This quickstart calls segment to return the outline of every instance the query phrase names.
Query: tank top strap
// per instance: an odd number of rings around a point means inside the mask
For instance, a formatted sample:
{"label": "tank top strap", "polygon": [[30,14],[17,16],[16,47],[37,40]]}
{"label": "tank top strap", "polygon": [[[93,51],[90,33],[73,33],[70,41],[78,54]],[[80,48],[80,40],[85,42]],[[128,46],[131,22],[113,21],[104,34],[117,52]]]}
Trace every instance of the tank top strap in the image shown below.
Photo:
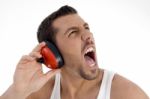
{"label": "tank top strap", "polygon": [[104,70],[104,73],[101,85],[98,97],[97,99],[110,99],[111,89],[112,81],[115,74],[114,72],[106,70]]}
{"label": "tank top strap", "polygon": [[60,73],[57,73],[55,76],[55,81],[54,86],[50,99],[61,99],[60,92],[60,80],[61,76]]}

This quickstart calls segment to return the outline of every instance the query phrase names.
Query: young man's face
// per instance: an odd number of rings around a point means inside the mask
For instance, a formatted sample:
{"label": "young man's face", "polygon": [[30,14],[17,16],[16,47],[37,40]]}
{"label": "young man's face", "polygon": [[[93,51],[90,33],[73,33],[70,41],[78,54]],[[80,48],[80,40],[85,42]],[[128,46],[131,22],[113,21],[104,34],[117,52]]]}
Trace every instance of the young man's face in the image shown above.
{"label": "young man's face", "polygon": [[89,79],[88,80],[96,78],[98,73],[98,68],[96,58],[96,54],[94,41],[92,33],[90,32],[88,24],[77,14],[72,14],[64,16],[63,16],[55,20],[53,24],[53,27],[58,30],[56,36],[56,44],[60,51],[64,59],[65,64],[63,68],[70,71],[78,76],[79,76],[85,79]]}

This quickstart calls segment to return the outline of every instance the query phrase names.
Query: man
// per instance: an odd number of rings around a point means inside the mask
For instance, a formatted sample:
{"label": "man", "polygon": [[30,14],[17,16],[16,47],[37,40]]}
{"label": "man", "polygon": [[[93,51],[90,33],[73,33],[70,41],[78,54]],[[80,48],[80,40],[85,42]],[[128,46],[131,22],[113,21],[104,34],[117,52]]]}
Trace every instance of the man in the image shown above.
{"label": "man", "polygon": [[[53,13],[44,20],[39,27],[38,32],[38,41],[41,43],[35,47],[30,54],[22,57],[17,66],[14,76],[14,81],[7,91],[2,95],[0,99],[149,99],[147,95],[136,85],[130,81],[119,75],[109,71],[98,68],[95,45],[92,33],[91,32],[88,23],[86,22],[80,17],[75,9],[67,5],[62,7]],[[65,63],[61,69],[51,70],[45,74],[43,73],[42,69],[41,64],[36,61],[37,59],[42,57],[40,52],[42,47],[45,46],[45,42],[42,41],[48,41],[54,43],[57,47],[62,55]]]}

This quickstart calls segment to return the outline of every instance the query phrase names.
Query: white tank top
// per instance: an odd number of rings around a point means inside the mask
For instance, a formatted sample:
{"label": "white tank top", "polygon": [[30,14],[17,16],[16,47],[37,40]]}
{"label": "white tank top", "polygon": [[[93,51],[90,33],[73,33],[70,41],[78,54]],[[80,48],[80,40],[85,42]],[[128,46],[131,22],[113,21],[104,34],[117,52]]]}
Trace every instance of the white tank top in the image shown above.
{"label": "white tank top", "polygon": [[[104,70],[104,73],[100,89],[97,99],[110,99],[111,88],[112,80],[114,76],[115,73],[107,70]],[[61,76],[60,73],[57,73],[55,77],[55,82],[54,86],[50,99],[61,99],[60,88],[61,88],[60,85],[60,80]]]}

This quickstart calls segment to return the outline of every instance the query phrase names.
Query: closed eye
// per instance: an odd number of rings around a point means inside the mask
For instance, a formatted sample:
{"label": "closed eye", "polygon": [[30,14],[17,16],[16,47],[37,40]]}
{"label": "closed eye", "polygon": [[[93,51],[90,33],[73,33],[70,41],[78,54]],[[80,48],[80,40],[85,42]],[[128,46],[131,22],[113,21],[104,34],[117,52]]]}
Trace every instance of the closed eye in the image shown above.
{"label": "closed eye", "polygon": [[90,30],[90,28],[88,24],[89,23],[84,23],[84,25],[83,25],[85,29]]}
{"label": "closed eye", "polygon": [[70,32],[68,36],[68,37],[72,35],[73,34],[79,32],[76,30],[74,30]]}
{"label": "closed eye", "polygon": [[90,30],[90,28],[89,27],[85,27],[85,29]]}

